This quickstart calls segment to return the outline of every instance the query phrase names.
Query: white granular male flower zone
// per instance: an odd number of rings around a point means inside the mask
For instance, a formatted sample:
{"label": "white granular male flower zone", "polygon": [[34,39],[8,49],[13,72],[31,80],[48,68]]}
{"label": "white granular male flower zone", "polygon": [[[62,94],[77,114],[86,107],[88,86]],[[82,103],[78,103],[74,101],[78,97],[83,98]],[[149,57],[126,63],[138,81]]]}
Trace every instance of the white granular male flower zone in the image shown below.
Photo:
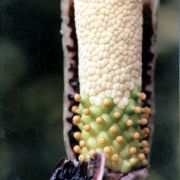
{"label": "white granular male flower zone", "polygon": [[141,86],[141,81],[142,41],[142,0],[74,0],[75,12],[76,31],[78,40],[79,58],[79,68],[80,94],[86,94],[90,96],[90,100],[92,104],[99,105],[101,104],[103,99],[107,96],[113,98],[114,102],[119,108],[123,108],[128,104],[131,91],[137,86]]}

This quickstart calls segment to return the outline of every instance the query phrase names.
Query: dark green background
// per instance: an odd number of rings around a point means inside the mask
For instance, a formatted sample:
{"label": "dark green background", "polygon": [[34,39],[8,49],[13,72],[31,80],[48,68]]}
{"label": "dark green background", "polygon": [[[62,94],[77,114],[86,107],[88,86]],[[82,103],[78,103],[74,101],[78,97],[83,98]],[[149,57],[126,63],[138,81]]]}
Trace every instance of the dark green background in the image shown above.
{"label": "dark green background", "polygon": [[[0,180],[44,180],[49,178],[56,164],[60,157],[65,156],[65,151],[63,143],[62,126],[62,108],[63,86],[63,62],[61,46],[60,27],[60,2],[57,0],[0,0],[0,103]],[[149,179],[156,180],[174,180],[178,179],[178,98],[178,37],[176,20],[177,15],[176,2],[171,0],[167,1],[163,0],[160,10],[159,17],[158,52],[158,56],[155,75],[155,103],[156,107],[155,120],[155,128],[151,156],[151,175]]]}

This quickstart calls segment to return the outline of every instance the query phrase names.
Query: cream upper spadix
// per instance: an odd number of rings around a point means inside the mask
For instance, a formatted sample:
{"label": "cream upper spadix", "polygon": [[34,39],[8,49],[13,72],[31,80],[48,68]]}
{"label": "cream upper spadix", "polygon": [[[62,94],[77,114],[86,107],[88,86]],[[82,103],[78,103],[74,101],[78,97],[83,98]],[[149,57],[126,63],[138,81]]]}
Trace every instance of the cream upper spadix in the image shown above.
{"label": "cream upper spadix", "polygon": [[105,97],[111,97],[115,103],[119,108],[123,108],[128,104],[131,91],[137,86],[141,86],[141,77],[142,43],[142,0],[74,0],[76,30],[78,42],[79,72],[80,94],[84,94],[89,95],[91,104],[100,105]]}

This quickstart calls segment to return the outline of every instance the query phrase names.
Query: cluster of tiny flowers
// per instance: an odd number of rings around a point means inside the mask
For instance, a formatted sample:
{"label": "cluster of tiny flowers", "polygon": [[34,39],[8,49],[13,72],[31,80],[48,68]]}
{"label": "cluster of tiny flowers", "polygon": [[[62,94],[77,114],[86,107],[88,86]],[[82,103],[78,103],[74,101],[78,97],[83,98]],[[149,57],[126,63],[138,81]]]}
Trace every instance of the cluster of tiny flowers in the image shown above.
{"label": "cluster of tiny flowers", "polygon": [[106,164],[107,167],[114,171],[119,171],[125,174],[135,168],[148,165],[148,161],[149,147],[148,138],[150,133],[150,129],[148,126],[148,121],[151,111],[149,107],[143,105],[143,101],[146,100],[146,95],[144,92],[140,92],[137,86],[131,93],[129,104],[123,109],[118,108],[113,102],[113,98],[105,98],[100,106],[97,106],[90,104],[89,97],[85,95],[80,96],[79,94],[74,94],[74,100],[79,103],[79,106],[72,106],[72,112],[76,114],[72,117],[72,123],[79,128],[79,131],[74,132],[73,136],[77,143],[73,148],[73,150],[78,156],[79,161],[89,161],[97,152],[105,154]]}
{"label": "cluster of tiny flowers", "polygon": [[79,65],[80,94],[88,94],[90,97],[90,101],[92,104],[99,105],[105,97],[109,97],[113,98],[115,104],[120,108],[124,107],[129,103],[130,92],[136,85],[141,86],[141,66],[142,32],[142,0],[75,0],[75,17],[77,37],[78,37]]}

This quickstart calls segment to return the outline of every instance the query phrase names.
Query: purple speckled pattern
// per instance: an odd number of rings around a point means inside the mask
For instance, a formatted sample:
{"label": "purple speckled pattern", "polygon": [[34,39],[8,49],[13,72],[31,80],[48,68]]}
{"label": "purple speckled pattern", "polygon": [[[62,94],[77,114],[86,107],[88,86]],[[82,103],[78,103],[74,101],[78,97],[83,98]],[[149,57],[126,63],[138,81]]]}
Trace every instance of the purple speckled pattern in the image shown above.
{"label": "purple speckled pattern", "polygon": [[90,162],[88,166],[89,169],[93,169],[94,170],[93,173],[93,180],[102,180],[104,175],[105,162],[105,158],[103,154],[97,153],[96,156],[95,160]]}
{"label": "purple speckled pattern", "polygon": [[[92,179],[95,180],[102,180],[104,175],[105,162],[105,158],[103,154],[97,153],[94,159],[91,159],[88,163],[86,162],[79,162],[74,159],[75,160],[68,160],[65,158],[61,159],[58,163],[54,171],[52,176],[51,176],[50,180],[57,180],[68,179],[79,180],[79,178],[82,180]],[[86,178],[84,177],[84,173],[86,174]],[[67,167],[68,165],[68,169]]]}
{"label": "purple speckled pattern", "polygon": [[63,39],[64,64],[64,113],[63,117],[64,121],[64,138],[66,150],[67,154],[69,158],[74,159],[75,155],[72,150],[72,147],[76,142],[72,135],[73,126],[72,123],[72,118],[73,114],[70,110],[71,108],[74,104],[73,97],[74,93],[78,92],[79,90],[78,73],[77,66],[78,68],[77,47],[77,41],[75,31],[74,15],[73,0],[62,0],[61,3],[61,12],[62,12],[61,16],[62,20],[61,31]]}
{"label": "purple speckled pattern", "polygon": [[127,175],[121,178],[121,180],[143,180],[147,179],[148,174],[148,170],[146,168],[144,169],[137,170],[127,174]]}
{"label": "purple speckled pattern", "polygon": [[103,180],[143,180],[147,179],[148,175],[148,171],[147,168],[143,168],[145,169],[142,169],[134,171],[131,172],[126,175],[124,175],[120,173],[109,173],[106,175],[105,175]]}
{"label": "purple speckled pattern", "polygon": [[[73,132],[78,131],[77,127],[72,124],[72,118],[73,114],[70,109],[75,103],[73,99],[73,95],[77,92],[79,92],[78,71],[78,54],[76,34],[75,27],[74,19],[74,15],[73,0],[61,0],[62,22],[62,30],[61,30],[63,37],[64,64],[64,87],[65,85],[64,93],[64,138],[66,149],[67,154],[70,159],[74,159],[77,158],[76,154],[72,151],[72,147],[77,143],[73,136]],[[143,13],[144,22],[143,25],[143,41],[142,62],[143,66],[142,77],[142,89],[147,95],[147,99],[145,104],[151,107],[154,113],[153,96],[153,79],[155,59],[156,45],[156,40],[157,18],[158,0],[144,0]],[[148,175],[148,171],[147,167],[142,169],[134,170],[128,174],[116,173],[111,172],[104,170],[104,179],[115,180],[137,180],[146,179]],[[151,116],[148,126],[153,130],[153,122]]]}

